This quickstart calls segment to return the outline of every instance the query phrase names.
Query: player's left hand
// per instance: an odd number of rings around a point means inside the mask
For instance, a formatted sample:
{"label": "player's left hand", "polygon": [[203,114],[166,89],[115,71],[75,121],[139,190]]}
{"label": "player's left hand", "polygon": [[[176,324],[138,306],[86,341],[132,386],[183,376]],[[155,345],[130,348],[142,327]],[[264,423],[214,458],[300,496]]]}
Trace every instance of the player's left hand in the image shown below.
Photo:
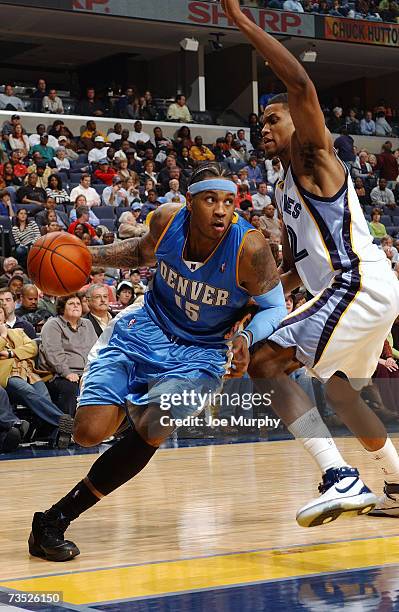
{"label": "player's left hand", "polygon": [[226,378],[241,378],[247,371],[250,359],[250,355],[246,339],[242,336],[238,336],[233,340],[232,353],[233,356],[230,368],[226,375]]}
{"label": "player's left hand", "polygon": [[239,0],[222,0],[221,3],[222,8],[226,16],[233,20],[234,21],[242,14],[240,6]]}

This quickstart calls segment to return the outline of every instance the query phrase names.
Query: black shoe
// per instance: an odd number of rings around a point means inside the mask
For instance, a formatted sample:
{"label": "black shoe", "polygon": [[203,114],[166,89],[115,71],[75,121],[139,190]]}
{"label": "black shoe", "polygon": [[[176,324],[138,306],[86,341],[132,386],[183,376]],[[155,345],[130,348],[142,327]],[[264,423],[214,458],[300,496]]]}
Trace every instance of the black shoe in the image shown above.
{"label": "black shoe", "polygon": [[61,562],[70,560],[80,554],[80,552],[76,545],[72,542],[64,539],[64,534],[70,523],[66,518],[60,518],[50,519],[45,512],[35,512],[32,523],[32,530],[28,539],[29,553],[33,556],[39,557],[51,561]]}
{"label": "black shoe", "polygon": [[21,420],[18,422],[14,423],[13,427],[19,430],[21,438],[21,442],[24,441],[28,433],[31,426],[29,422],[25,420]]}
{"label": "black shoe", "polygon": [[73,418],[69,415],[66,414],[60,417],[59,425],[59,429],[57,434],[56,443],[56,447],[60,450],[67,449],[71,441],[73,430]]}
{"label": "black shoe", "polygon": [[7,453],[15,451],[18,447],[21,441],[21,437],[20,432],[17,428],[13,426],[6,433],[4,437],[3,442],[1,446],[1,452]]}

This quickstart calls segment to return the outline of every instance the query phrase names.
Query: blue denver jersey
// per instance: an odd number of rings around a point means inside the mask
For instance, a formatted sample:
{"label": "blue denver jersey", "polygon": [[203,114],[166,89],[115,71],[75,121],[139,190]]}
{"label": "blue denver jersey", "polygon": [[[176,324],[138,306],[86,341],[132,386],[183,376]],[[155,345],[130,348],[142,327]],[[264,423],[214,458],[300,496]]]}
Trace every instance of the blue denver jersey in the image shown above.
{"label": "blue denver jersey", "polygon": [[216,248],[200,268],[194,270],[184,261],[183,255],[189,228],[190,214],[186,207],[182,207],[174,216],[167,227],[157,246],[156,253],[158,265],[151,290],[145,294],[145,306],[152,319],[166,333],[193,344],[208,345],[224,344],[224,336],[236,321],[238,312],[248,302],[248,293],[238,285],[238,266],[239,256],[245,235],[255,228],[235,214],[233,222]]}

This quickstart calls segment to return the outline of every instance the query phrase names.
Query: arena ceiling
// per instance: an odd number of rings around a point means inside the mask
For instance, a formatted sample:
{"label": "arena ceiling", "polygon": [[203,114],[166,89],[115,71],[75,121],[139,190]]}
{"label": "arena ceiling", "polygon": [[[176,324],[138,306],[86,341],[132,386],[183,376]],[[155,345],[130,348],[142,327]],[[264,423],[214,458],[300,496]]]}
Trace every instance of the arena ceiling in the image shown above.
{"label": "arena ceiling", "polygon": [[[176,24],[146,22],[100,15],[62,12],[5,5],[0,5],[0,51],[1,65],[10,67],[42,68],[65,69],[72,68],[122,53],[128,53],[139,59],[149,59],[179,50],[179,41],[185,37],[195,37],[206,46],[207,53],[212,52],[208,43],[212,29],[185,26]],[[398,70],[397,49],[393,48],[321,41],[315,41],[318,58],[316,64],[307,64],[307,69],[321,87],[329,87],[349,80],[393,73]],[[311,39],[283,37],[283,43],[297,56],[311,44]],[[239,32],[224,30],[223,45],[229,47],[244,43]],[[259,59],[259,70],[263,69],[263,62]]]}

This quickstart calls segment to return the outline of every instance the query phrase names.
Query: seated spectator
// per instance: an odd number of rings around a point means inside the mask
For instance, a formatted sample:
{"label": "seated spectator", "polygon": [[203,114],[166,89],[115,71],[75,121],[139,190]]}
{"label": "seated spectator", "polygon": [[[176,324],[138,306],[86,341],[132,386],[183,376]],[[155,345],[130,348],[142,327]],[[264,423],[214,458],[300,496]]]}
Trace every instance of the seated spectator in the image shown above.
{"label": "seated spectator", "polygon": [[98,164],[98,168],[95,170],[94,175],[96,178],[104,184],[111,186],[114,178],[117,174],[115,168],[111,167],[107,159],[105,158],[99,160]]}
{"label": "seated spectator", "polygon": [[9,453],[15,451],[26,435],[29,428],[29,423],[18,419],[11,406],[8,395],[4,389],[0,386],[0,453]]}
{"label": "seated spectator", "polygon": [[367,111],[364,118],[360,121],[360,134],[363,135],[370,136],[375,135],[376,131],[376,126],[374,120],[372,119],[372,115],[371,111]]}
{"label": "seated spectator", "polygon": [[[28,174],[35,173],[37,176],[37,187],[42,188],[40,189],[46,190],[48,186],[48,182],[49,178],[52,173],[52,169],[48,166],[44,160],[38,159],[39,153],[33,154],[38,157],[35,159],[35,164],[31,165],[28,169]],[[27,184],[28,180],[26,176],[24,183]]]}
{"label": "seated spectator", "polygon": [[210,161],[215,161],[215,156],[210,149],[203,144],[203,140],[201,136],[196,136],[194,141],[195,143],[190,150],[190,156],[192,160],[197,162]]}
{"label": "seated spectator", "polygon": [[151,92],[147,91],[144,96],[139,96],[137,106],[135,110],[135,115],[131,118],[137,118],[149,121],[154,121],[157,116],[157,109],[153,101]]}
{"label": "seated spectator", "polygon": [[[179,189],[181,193],[187,193],[187,181],[180,168],[176,166],[171,166],[164,178],[161,182],[161,193],[166,193],[169,189],[169,181],[176,178],[179,182]],[[160,174],[157,180],[160,181]]]}
{"label": "seated spectator", "polygon": [[192,117],[188,107],[186,104],[186,97],[182,94],[178,94],[176,97],[176,101],[170,105],[167,111],[167,120],[172,121],[186,123],[192,123]]}
{"label": "seated spectator", "polygon": [[357,177],[354,182],[355,190],[357,194],[359,201],[362,207],[366,206],[371,204],[370,196],[365,187],[363,181],[361,177]]}
{"label": "seated spectator", "polygon": [[226,161],[230,156],[230,151],[225,148],[225,140],[222,136],[216,139],[215,147],[214,145],[213,150],[213,151],[215,158],[216,161],[221,162],[221,163]]}
{"label": "seated spectator", "polygon": [[248,189],[250,188],[250,184],[248,178],[248,170],[245,168],[243,168],[238,171],[238,185],[245,185],[249,188]]}
{"label": "seated spectator", "polygon": [[25,133],[24,135],[23,129],[21,124],[17,124],[14,128],[12,133],[9,137],[9,145],[12,151],[17,150],[21,150],[23,158],[27,157],[30,147],[29,140]]}
{"label": "seated spectator", "polygon": [[10,161],[12,165],[13,169],[14,176],[20,178],[24,178],[28,173],[28,169],[22,161],[21,155],[21,151],[17,150],[11,152]]}
{"label": "seated spectator", "polygon": [[[35,146],[40,144],[40,140],[43,135],[46,134],[46,126],[43,124],[38,124],[36,128],[36,134],[31,134],[29,137],[29,145],[31,149]],[[48,145],[54,149],[58,148],[58,140],[52,135],[48,135]]]}
{"label": "seated spectator", "polygon": [[263,140],[262,133],[262,128],[259,122],[258,114],[254,113],[250,113],[248,119],[248,123],[250,131],[250,141],[255,151],[259,144]]}
{"label": "seated spectator", "polygon": [[143,131],[143,126],[141,121],[136,121],[134,124],[134,131],[129,132],[129,142],[135,145],[143,146],[150,141],[150,135]]}
{"label": "seated spectator", "polygon": [[[99,267],[94,268],[94,266],[91,270],[89,280],[91,281],[80,289],[86,293],[90,286],[95,285],[103,285],[107,289],[108,293],[109,301],[114,301],[115,297],[115,293],[114,288],[109,285],[105,283],[105,275],[106,269]],[[112,242],[114,238],[114,234],[109,232],[108,228],[106,228],[106,233],[105,231],[101,239],[104,239],[105,234],[111,234]]]}
{"label": "seated spectator", "polygon": [[24,268],[26,268],[26,264],[28,253],[32,245],[40,236],[40,231],[38,226],[34,220],[28,220],[28,215],[25,208],[21,208],[17,213],[15,220],[15,224],[12,228],[12,235],[15,246],[15,251],[16,257],[20,265]]}
{"label": "seated spectator", "polygon": [[360,133],[360,123],[356,116],[356,113],[354,109],[350,109],[348,114],[345,118],[345,126],[349,134],[355,135]]}
{"label": "seated spectator", "polygon": [[391,136],[392,134],[392,127],[387,121],[385,117],[385,113],[381,111],[377,113],[376,118],[375,124],[376,126],[376,135],[379,136]]}
{"label": "seated spectator", "polygon": [[128,163],[127,159],[120,158],[119,160],[118,169],[118,175],[121,179],[122,181],[127,179],[131,177],[136,181],[138,187],[140,182],[139,179],[138,175],[132,171],[128,169]]}
{"label": "seated spectator", "polygon": [[398,174],[398,165],[396,157],[392,151],[392,144],[388,141],[382,145],[382,150],[377,159],[378,163],[379,177],[387,180],[389,184],[387,185],[391,188],[394,189],[396,185],[396,181]]}
{"label": "seated spectator", "polygon": [[143,205],[141,209],[140,218],[139,216],[140,221],[145,222],[147,215],[152,211],[157,209],[159,205],[158,200],[158,193],[154,190],[149,190],[148,195],[147,201]]}
{"label": "seated spectator", "polygon": [[304,12],[304,9],[302,5],[299,0],[285,0],[283,3],[283,10],[289,12]]}
{"label": "seated spectator", "polygon": [[[137,203],[141,206],[140,190],[135,179],[133,177],[129,177],[129,178],[122,182],[123,189],[124,189],[127,195],[127,204],[130,208],[135,203]],[[150,178],[148,181],[149,184],[151,181],[151,187],[149,188],[154,188],[154,183]]]}
{"label": "seated spectator", "polygon": [[[140,269],[132,269],[129,276],[135,295],[140,294],[146,290],[146,285],[144,284],[142,275],[140,271]],[[147,275],[144,275],[144,279],[145,277]]]}
{"label": "seated spectator", "polygon": [[3,262],[2,270],[4,270],[0,276],[0,288],[6,287],[9,281],[12,277],[14,272],[18,266],[18,262],[16,258],[12,257],[6,257]]}
{"label": "seated spectator", "polygon": [[42,112],[46,113],[55,114],[64,114],[64,109],[63,104],[61,98],[57,96],[57,92],[55,88],[51,88],[48,93],[48,95],[44,96],[42,100]]}
{"label": "seated spectator", "polygon": [[69,225],[67,232],[73,234],[75,233],[75,229],[77,225],[83,225],[86,229],[92,238],[96,238],[96,233],[94,227],[89,223],[90,215],[90,210],[88,206],[79,206],[76,210],[76,220]]}
{"label": "seated spectator", "polygon": [[15,175],[13,164],[9,162],[3,164],[1,176],[2,180],[2,188],[9,187],[18,187],[23,185],[22,178]]}
{"label": "seated spectator", "polygon": [[74,417],[76,410],[79,391],[79,383],[87,363],[89,352],[97,341],[97,335],[91,322],[82,317],[82,304],[80,298],[76,293],[68,296],[58,298],[56,304],[57,316],[50,319],[45,323],[42,329],[40,350],[39,365],[42,369],[50,371],[54,377],[47,383],[53,400],[63,413]]}
{"label": "seated spectator", "polygon": [[240,164],[238,163],[245,164],[248,160],[248,156],[246,150],[242,146],[238,140],[233,140],[231,149],[230,150],[230,155],[229,164]]}
{"label": "seated spectator", "polygon": [[7,286],[12,293],[15,297],[16,301],[16,305],[18,308],[21,304],[21,297],[22,291],[24,284],[24,273],[17,270],[9,281]]}
{"label": "seated spectator", "polygon": [[399,261],[399,254],[397,249],[393,245],[393,237],[386,235],[381,240],[381,247],[384,251],[392,266],[393,269]]}
{"label": "seated spectator", "polygon": [[155,162],[151,160],[146,160],[144,163],[144,172],[141,176],[140,179],[142,184],[144,184],[145,180],[149,179],[153,180],[155,184],[157,183],[158,175],[155,171]]}
{"label": "seated spectator", "polygon": [[[71,209],[69,216],[70,222],[76,221],[77,217],[77,212],[76,212],[79,207],[87,207],[86,199],[84,195],[79,195],[76,199],[74,204],[74,208]],[[95,214],[91,208],[89,208],[89,224],[96,228],[100,223],[100,221]]]}
{"label": "seated spectator", "polygon": [[51,174],[48,179],[48,185],[46,191],[47,197],[50,197],[54,199],[56,205],[62,204],[69,204],[70,200],[69,196],[67,192],[63,187],[62,179],[59,175],[55,174]]}
{"label": "seated spectator", "polygon": [[273,204],[269,204],[264,210],[264,214],[260,218],[260,226],[264,234],[268,239],[272,243],[281,244],[282,238],[281,226],[279,220],[275,216],[275,208]]}
{"label": "seated spectator", "polygon": [[46,320],[52,316],[50,311],[42,307],[39,308],[38,303],[39,295],[38,290],[33,284],[27,284],[22,287],[21,294],[21,303],[16,311],[16,315],[24,320],[29,322],[34,328],[37,334],[40,334],[42,327]]}
{"label": "seated spectator", "polygon": [[186,199],[185,196],[180,193],[179,188],[179,181],[176,179],[172,179],[169,183],[170,191],[165,194],[165,198],[166,198],[168,202],[179,202],[183,205],[187,204],[186,203]]}
{"label": "seated spectator", "polygon": [[35,204],[41,206],[45,203],[47,196],[45,190],[40,187],[37,187],[38,176],[34,173],[30,173],[27,178],[27,185],[19,188],[17,192],[17,202],[24,204]]}
{"label": "seated spectator", "polygon": [[126,280],[122,280],[118,285],[116,291],[116,302],[110,303],[110,307],[111,311],[114,315],[120,312],[129,306],[134,302],[135,297],[133,288],[132,283]]}
{"label": "seated spectator", "polygon": [[236,209],[247,210],[252,210],[252,196],[250,195],[248,185],[244,184],[240,184],[238,187],[238,192],[236,197],[234,201],[235,207]]}
{"label": "seated spectator", "polygon": [[96,93],[94,88],[90,87],[86,89],[86,95],[78,104],[75,112],[79,115],[88,116],[103,116],[105,113],[105,107],[102,101],[96,98]]}
{"label": "seated spectator", "polygon": [[72,429],[72,422],[65,417],[58,407],[53,404],[50,397],[46,386],[41,376],[47,374],[36,369],[34,359],[38,352],[38,344],[26,335],[22,329],[10,329],[6,327],[4,307],[0,306],[0,341],[1,357],[0,364],[0,386],[4,388],[11,400],[22,404],[31,410],[38,418],[52,426],[50,436],[50,440],[61,448],[66,448],[70,441],[70,433]]}
{"label": "seated spectator", "polygon": [[372,189],[370,194],[371,200],[372,205],[376,207],[381,207],[386,206],[392,209],[396,208],[396,204],[394,195],[391,189],[387,188],[387,182],[385,178],[379,178],[378,186]]}
{"label": "seated spectator", "polygon": [[381,215],[381,211],[377,208],[373,208],[371,216],[372,221],[368,223],[371,235],[375,238],[380,239],[384,237],[387,233],[386,228],[380,221]]}
{"label": "seated spectator", "polygon": [[36,145],[35,144],[31,150],[31,153],[39,152],[46,163],[47,164],[51,162],[55,154],[55,149],[48,145],[48,134],[43,134],[40,138],[40,144]]}
{"label": "seated spectator", "polygon": [[75,227],[73,231],[73,235],[74,235],[78,238],[87,246],[91,246],[94,239],[91,235],[88,229],[84,224],[78,223]]}
{"label": "seated spectator", "polygon": [[237,139],[241,146],[244,147],[247,153],[250,154],[254,151],[254,147],[250,141],[246,139],[245,130],[241,129],[237,131]]}
{"label": "seated spectator", "polygon": [[[141,207],[137,204],[133,206],[132,211],[127,211],[122,213],[119,219],[119,223],[118,234],[119,238],[124,239],[135,237],[140,237],[146,233],[147,233],[148,229],[145,225],[137,222],[137,219],[139,216],[141,211]],[[135,216],[134,212],[138,213],[137,217]]]}
{"label": "seated spectator", "polygon": [[341,107],[337,106],[333,108],[332,115],[327,122],[327,126],[329,130],[333,133],[340,133],[342,128],[344,127],[343,110]]}
{"label": "seated spectator", "polygon": [[114,302],[114,296],[112,293],[112,299],[110,293],[111,287],[107,286],[102,283],[93,283],[86,289],[86,295],[90,312],[84,317],[91,322],[98,337],[102,334],[112,319],[112,315],[109,309],[110,302]]}
{"label": "seated spectator", "polygon": [[[40,229],[51,222],[55,221],[59,226],[63,230],[67,230],[69,226],[69,222],[68,217],[65,213],[56,209],[56,201],[53,196],[49,195],[46,200],[44,210],[43,210],[35,215],[35,220]],[[55,213],[55,217],[49,218],[48,214],[50,210]]]}
{"label": "seated spectator", "polygon": [[93,206],[98,206],[101,204],[101,200],[100,196],[95,189],[91,187],[91,178],[89,174],[82,174],[81,178],[80,183],[77,187],[73,188],[70,194],[70,201],[75,202],[76,198],[80,195],[84,195],[86,199],[87,205],[90,209]]}
{"label": "seated spectator", "polygon": [[112,131],[108,133],[107,138],[108,142],[112,144],[116,141],[120,140],[123,128],[121,123],[118,122],[114,124],[114,127]]}
{"label": "seated spectator", "polygon": [[89,151],[88,156],[88,162],[92,164],[98,164],[102,159],[106,158],[107,153],[109,148],[106,146],[105,139],[102,135],[98,135],[94,137],[94,147]]}
{"label": "seated spectator", "polygon": [[67,152],[65,147],[57,147],[55,150],[55,157],[52,158],[51,164],[58,172],[63,170],[69,172],[71,167],[70,165],[70,161],[67,156]]}
{"label": "seated spectator", "polygon": [[11,84],[6,84],[5,86],[4,93],[0,93],[0,110],[22,111],[26,110],[25,109],[24,105],[21,99],[14,95],[14,91]]}
{"label": "seated spectator", "polygon": [[[17,124],[21,124],[21,119],[19,114],[14,114],[13,116],[12,114],[10,121],[6,120],[3,124],[1,133],[2,137],[2,140],[6,143],[8,142],[9,138],[9,137],[12,133],[14,128]],[[25,130],[23,129],[23,130],[25,134]]]}
{"label": "seated spectator", "polygon": [[356,156],[354,150],[354,139],[349,135],[346,127],[342,127],[340,131],[340,135],[334,142],[334,146],[337,151],[338,156],[349,168],[355,162]]}
{"label": "seated spectator", "polygon": [[356,179],[358,176],[362,179],[366,179],[373,176],[373,170],[368,160],[369,157],[367,151],[360,151],[358,157],[352,165],[351,172],[353,178]]}
{"label": "seated spectator", "polygon": [[13,329],[22,329],[30,339],[36,339],[36,331],[32,324],[19,316],[16,315],[16,298],[8,286],[0,289],[0,303],[3,307],[5,312],[6,320],[5,322],[8,328]]}
{"label": "seated spectator", "polygon": [[47,84],[45,80],[45,79],[40,78],[42,79],[38,79],[36,89],[33,93],[31,97],[34,99],[41,100],[47,95]]}
{"label": "seated spectator", "polygon": [[265,181],[261,181],[258,186],[257,192],[252,197],[252,203],[254,211],[259,212],[259,213],[263,211],[265,207],[271,204],[271,198],[267,194],[267,185]]}
{"label": "seated spectator", "polygon": [[10,219],[14,217],[15,213],[11,200],[10,194],[5,188],[0,191],[0,216],[8,216]]}
{"label": "seated spectator", "polygon": [[263,176],[260,168],[257,164],[257,160],[256,156],[251,156],[249,159],[249,165],[245,168],[247,171],[249,184],[251,192],[255,192],[259,183],[263,181]]}
{"label": "seated spectator", "polygon": [[102,201],[105,206],[112,206],[116,207],[129,205],[128,200],[128,195],[123,187],[121,178],[117,175],[113,175],[112,180],[112,184],[104,189],[102,196]]}
{"label": "seated spectator", "polygon": [[153,130],[154,135],[150,140],[150,142],[155,149],[159,151],[162,148],[172,145],[172,141],[167,137],[163,135],[163,132],[161,127],[155,127]]}
{"label": "seated spectator", "polygon": [[191,132],[190,128],[186,125],[184,125],[177,130],[174,136],[174,139],[177,145],[178,149],[180,149],[184,146],[188,147],[189,149],[193,146],[194,142],[191,136]]}

